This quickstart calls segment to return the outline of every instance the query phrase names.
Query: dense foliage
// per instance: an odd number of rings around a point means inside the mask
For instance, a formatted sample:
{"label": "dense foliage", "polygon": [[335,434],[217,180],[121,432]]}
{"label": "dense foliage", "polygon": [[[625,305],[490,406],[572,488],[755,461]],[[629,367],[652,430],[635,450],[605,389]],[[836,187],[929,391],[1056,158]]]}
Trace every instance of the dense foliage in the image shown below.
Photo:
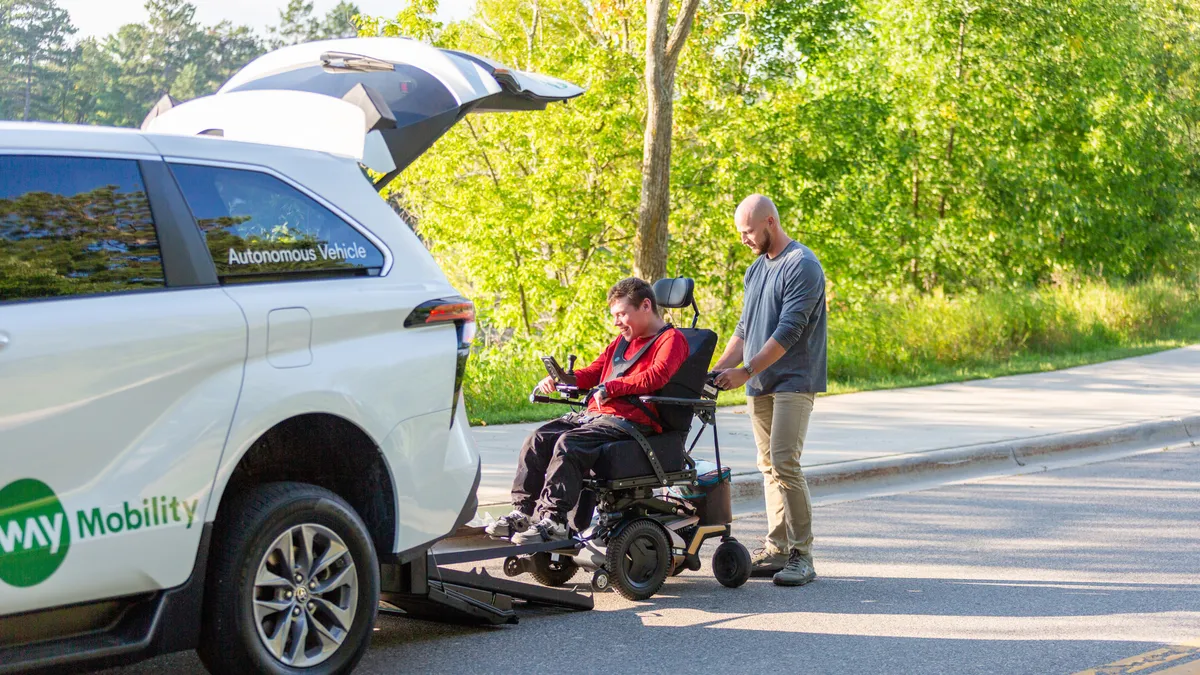
{"label": "dense foliage", "polygon": [[[1193,300],[1200,249],[1200,136],[1200,0],[703,0],[676,74],[668,274],[697,277],[705,323],[728,335],[740,308],[741,277],[752,256],[733,236],[732,211],[742,196],[758,190],[778,201],[786,230],[818,252],[826,268],[834,327],[831,376],[852,379],[883,362],[922,362],[909,339],[939,328],[915,315],[943,301],[988,310],[997,334],[1057,335],[1026,328],[1023,317],[1047,327],[1064,314],[1039,299],[1044,288],[1157,288],[1164,282]],[[644,119],[645,4],[635,0],[479,0],[470,18],[443,26],[436,18],[437,0],[409,0],[394,17],[358,17],[361,34],[409,36],[584,84],[587,95],[544,112],[469,116],[399,178],[386,197],[410,222],[456,283],[480,307],[484,341],[472,372],[477,384],[492,382],[537,352],[594,351],[608,338],[602,290],[632,270]],[[150,24],[127,26],[105,39],[73,43],[52,0],[0,0],[0,63],[0,113],[22,119],[30,81],[28,118],[134,125],[163,91],[184,99],[207,92],[265,46],[248,29],[227,24],[201,28],[183,0],[149,0]],[[300,0],[293,0],[267,45],[319,37],[344,26],[346,13],[316,22]]]}
{"label": "dense foliage", "polygon": [[[1194,282],[1200,244],[1197,215],[1198,25],[1198,3],[1163,0],[996,0],[978,5],[956,0],[705,0],[677,76],[669,273],[697,277],[710,323],[727,335],[739,311],[741,275],[751,256],[732,234],[732,211],[740,197],[757,190],[776,198],[787,230],[817,251],[827,269],[833,313],[876,313],[880,295],[1025,288],[1080,277],[1134,282],[1161,275]],[[392,195],[459,284],[483,307],[490,349],[502,342],[513,358],[527,358],[522,347],[595,349],[605,338],[601,289],[631,271],[641,140],[642,5],[632,0],[510,2],[481,0],[472,19],[442,27],[415,11],[390,24],[401,33],[419,21],[427,39],[586,84],[590,91],[578,100],[539,114],[479,116],[457,129],[405,173]]]}

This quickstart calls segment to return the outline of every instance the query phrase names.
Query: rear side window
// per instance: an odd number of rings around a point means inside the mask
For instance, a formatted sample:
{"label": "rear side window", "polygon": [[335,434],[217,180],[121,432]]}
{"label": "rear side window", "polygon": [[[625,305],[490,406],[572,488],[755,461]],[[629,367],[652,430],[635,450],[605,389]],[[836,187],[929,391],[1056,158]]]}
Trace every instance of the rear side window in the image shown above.
{"label": "rear side window", "polygon": [[0,155],[0,301],[23,300],[165,288],[164,272],[157,237],[141,173],[136,160]]}
{"label": "rear side window", "polygon": [[384,264],[384,255],[364,235],[328,209],[285,182],[262,172],[174,163],[171,168],[204,235],[219,277],[223,283],[280,280],[337,275],[378,275]]}

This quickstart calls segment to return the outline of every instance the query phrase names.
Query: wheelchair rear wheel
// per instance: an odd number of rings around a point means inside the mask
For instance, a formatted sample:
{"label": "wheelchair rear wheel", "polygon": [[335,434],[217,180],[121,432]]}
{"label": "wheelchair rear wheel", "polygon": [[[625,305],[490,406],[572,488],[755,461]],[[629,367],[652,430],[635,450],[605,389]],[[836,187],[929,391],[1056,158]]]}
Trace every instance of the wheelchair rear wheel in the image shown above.
{"label": "wheelchair rear wheel", "polygon": [[530,560],[530,573],[537,582],[545,586],[556,587],[561,587],[571,580],[580,568],[573,558],[566,556],[559,556],[557,560],[553,560],[550,553],[542,552],[533,555]]}
{"label": "wheelchair rear wheel", "polygon": [[607,543],[607,566],[612,576],[612,584],[619,594],[630,600],[644,600],[654,595],[662,586],[671,570],[671,554],[669,541],[661,526],[652,520],[637,520],[626,527]]}

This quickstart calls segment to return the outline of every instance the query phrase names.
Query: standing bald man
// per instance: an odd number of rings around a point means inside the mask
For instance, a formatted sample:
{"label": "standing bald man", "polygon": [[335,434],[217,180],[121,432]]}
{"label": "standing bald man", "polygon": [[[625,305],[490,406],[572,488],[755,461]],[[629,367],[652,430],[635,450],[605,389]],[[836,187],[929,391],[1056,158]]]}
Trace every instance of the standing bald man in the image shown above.
{"label": "standing bald man", "polygon": [[791,239],[782,228],[776,207],[769,198],[755,193],[739,203],[733,220],[742,241],[758,256],[744,275],[744,307],[734,335],[717,364],[719,386],[728,390],[745,385],[766,497],[768,528],[765,546],[753,554],[753,573],[757,576],[772,575],[776,585],[797,586],[810,582],[816,577],[811,551],[813,541],[811,500],[800,460],[816,393],[826,391],[826,330],[825,277],[819,261],[811,249]]}

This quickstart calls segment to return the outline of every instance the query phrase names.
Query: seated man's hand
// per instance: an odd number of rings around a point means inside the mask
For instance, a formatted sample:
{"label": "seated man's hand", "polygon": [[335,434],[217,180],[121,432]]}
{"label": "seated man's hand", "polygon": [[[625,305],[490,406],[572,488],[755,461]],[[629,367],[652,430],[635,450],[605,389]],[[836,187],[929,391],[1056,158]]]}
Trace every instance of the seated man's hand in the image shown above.
{"label": "seated man's hand", "polygon": [[750,376],[745,369],[740,367],[727,369],[721,372],[715,379],[716,384],[720,389],[727,390],[735,389],[742,386],[748,381]]}
{"label": "seated man's hand", "polygon": [[555,380],[551,377],[548,376],[539,382],[536,390],[540,393],[548,395],[556,391],[556,385]]}

